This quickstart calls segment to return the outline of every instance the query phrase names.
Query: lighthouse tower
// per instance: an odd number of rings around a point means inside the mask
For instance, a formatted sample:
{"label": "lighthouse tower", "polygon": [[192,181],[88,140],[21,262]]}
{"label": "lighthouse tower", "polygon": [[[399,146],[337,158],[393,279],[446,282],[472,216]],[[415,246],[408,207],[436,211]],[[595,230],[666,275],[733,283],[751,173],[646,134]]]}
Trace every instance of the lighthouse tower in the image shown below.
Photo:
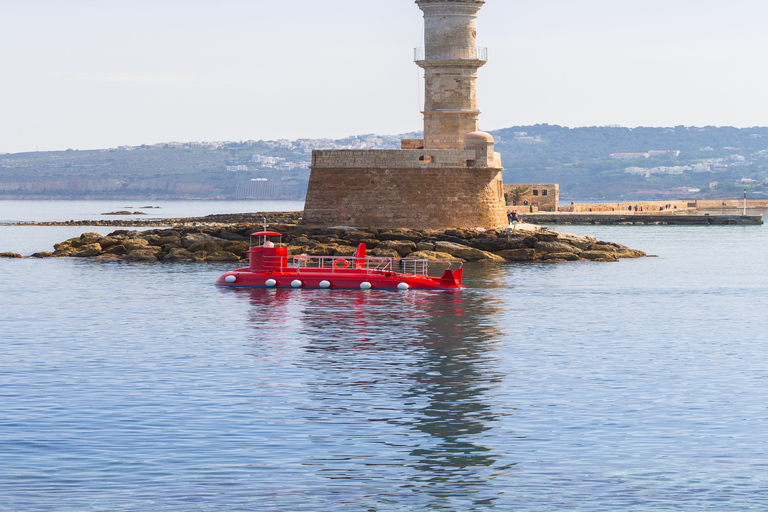
{"label": "lighthouse tower", "polygon": [[494,150],[494,140],[491,135],[478,131],[478,116],[476,88],[477,70],[486,63],[487,50],[476,47],[476,17],[485,0],[415,0],[425,19],[425,47],[416,49],[415,62],[425,71],[424,139],[402,139],[401,149],[379,150],[313,150],[311,169],[302,223],[312,226],[344,226],[388,228],[441,229],[450,227],[491,228],[506,226],[506,210],[503,193],[501,158]]}
{"label": "lighthouse tower", "polygon": [[425,72],[424,136],[426,149],[464,149],[464,135],[478,131],[477,87],[477,70],[487,62],[487,49],[476,47],[476,17],[485,0],[415,0],[424,14],[425,32],[424,48],[416,48],[416,62]]}

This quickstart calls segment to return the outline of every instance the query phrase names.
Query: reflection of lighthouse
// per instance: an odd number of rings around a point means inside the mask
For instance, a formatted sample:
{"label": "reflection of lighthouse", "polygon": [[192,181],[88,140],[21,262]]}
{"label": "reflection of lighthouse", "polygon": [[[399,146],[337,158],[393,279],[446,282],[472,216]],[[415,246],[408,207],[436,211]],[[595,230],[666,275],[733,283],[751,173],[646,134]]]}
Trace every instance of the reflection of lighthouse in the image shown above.
{"label": "reflection of lighthouse", "polygon": [[464,149],[464,135],[478,130],[478,116],[476,87],[477,69],[485,64],[487,56],[486,48],[476,48],[476,16],[485,0],[415,0],[424,13],[425,27],[424,48],[416,48],[416,62],[425,72],[424,136],[426,149]]}

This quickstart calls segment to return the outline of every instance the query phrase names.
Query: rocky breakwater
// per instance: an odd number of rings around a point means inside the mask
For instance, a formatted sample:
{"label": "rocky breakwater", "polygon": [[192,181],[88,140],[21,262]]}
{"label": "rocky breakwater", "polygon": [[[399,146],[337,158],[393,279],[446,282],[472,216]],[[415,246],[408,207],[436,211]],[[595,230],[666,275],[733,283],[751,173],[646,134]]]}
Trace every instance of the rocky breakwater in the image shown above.
{"label": "rocky breakwater", "polygon": [[[272,224],[269,229],[282,233],[290,255],[352,256],[360,243],[365,244],[369,256],[419,259],[507,262],[615,261],[621,258],[638,258],[647,254],[616,243],[597,240],[590,236],[579,236],[547,230],[509,232],[497,230],[463,229],[428,230],[395,229],[381,231],[375,228],[359,229],[348,227],[310,228],[297,224]],[[94,233],[87,233],[55,245],[53,252],[37,253],[33,257],[73,257],[151,261],[235,262],[246,259],[250,233],[264,229],[251,223],[210,227],[155,229],[145,231],[119,230],[104,236]]]}

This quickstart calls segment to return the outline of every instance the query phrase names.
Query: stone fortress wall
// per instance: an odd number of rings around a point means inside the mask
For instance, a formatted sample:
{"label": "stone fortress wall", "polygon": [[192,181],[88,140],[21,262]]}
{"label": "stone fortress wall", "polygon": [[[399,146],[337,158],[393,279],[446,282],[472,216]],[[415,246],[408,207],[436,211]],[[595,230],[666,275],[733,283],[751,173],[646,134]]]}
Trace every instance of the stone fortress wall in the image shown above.
{"label": "stone fortress wall", "polygon": [[[421,229],[448,227],[469,228],[506,225],[503,197],[502,168],[495,165],[501,157],[480,140],[480,148],[460,150],[321,150],[314,151],[309,189],[323,193],[307,194],[303,221],[310,225],[332,226],[337,225],[357,226],[406,227]],[[486,160],[481,162],[484,151]]]}

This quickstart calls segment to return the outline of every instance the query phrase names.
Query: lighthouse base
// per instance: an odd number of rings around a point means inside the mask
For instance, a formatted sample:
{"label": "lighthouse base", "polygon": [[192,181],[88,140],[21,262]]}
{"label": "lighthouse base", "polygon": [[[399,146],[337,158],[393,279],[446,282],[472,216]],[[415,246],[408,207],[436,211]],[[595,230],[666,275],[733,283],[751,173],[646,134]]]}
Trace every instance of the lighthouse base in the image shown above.
{"label": "lighthouse base", "polygon": [[491,156],[491,162],[480,160],[475,150],[419,150],[317,150],[313,152],[312,166],[303,219],[304,224],[315,226],[329,226],[340,225],[383,228],[442,229],[453,227],[475,228],[480,227],[488,229],[506,226],[506,210],[503,193],[502,170],[498,154]]}

